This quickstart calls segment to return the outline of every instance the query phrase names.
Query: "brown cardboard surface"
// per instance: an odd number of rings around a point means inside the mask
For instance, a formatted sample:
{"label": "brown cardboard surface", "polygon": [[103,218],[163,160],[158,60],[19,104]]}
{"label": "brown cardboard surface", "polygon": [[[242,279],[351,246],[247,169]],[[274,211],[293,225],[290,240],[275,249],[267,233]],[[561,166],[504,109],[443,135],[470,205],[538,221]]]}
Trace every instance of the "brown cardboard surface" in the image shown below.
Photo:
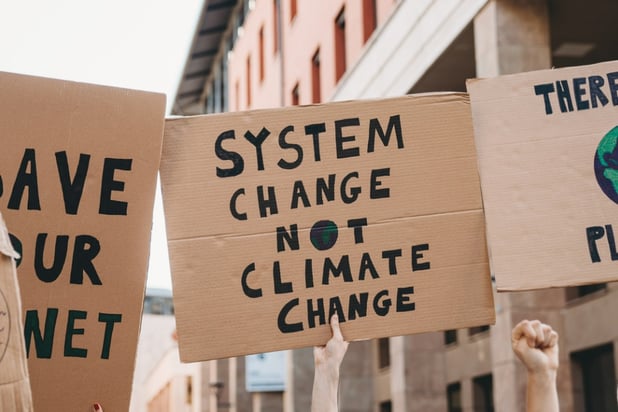
{"label": "brown cardboard surface", "polygon": [[[618,231],[618,200],[605,194],[595,175],[595,158],[600,142],[615,143],[617,129],[610,133],[618,124],[618,85],[618,61],[595,65],[533,72],[468,82],[474,121],[475,135],[487,225],[487,233],[491,265],[499,291],[520,290],[579,285],[618,280],[618,266],[614,231]],[[618,160],[618,150],[604,152],[611,158]],[[563,97],[558,100],[558,87]]]}
{"label": "brown cardboard surface", "polygon": [[0,411],[21,411],[25,412],[32,411],[32,399],[26,359],[21,310],[21,302],[14,259],[20,257],[12,248],[4,221],[0,213]]}
{"label": "brown cardboard surface", "polygon": [[[338,312],[345,338],[351,340],[432,331],[493,323],[494,312],[484,234],[484,224],[468,100],[462,93],[418,96],[171,119],[166,122],[161,173],[181,360],[196,361],[323,344],[331,337],[327,323],[330,311]],[[329,185],[335,181],[332,198],[316,195],[316,186]],[[277,211],[259,206],[260,196],[276,200]],[[309,303],[319,314],[312,326],[308,314]],[[333,230],[319,233],[320,221]],[[367,219],[359,228],[348,222]],[[288,243],[278,231],[298,241]],[[361,188],[355,199],[350,188]],[[261,133],[263,143],[252,144]],[[362,311],[349,310],[361,303]]]}
{"label": "brown cardboard surface", "polygon": [[56,411],[89,411],[93,402],[99,402],[107,411],[128,411],[147,268],[154,196],[164,123],[165,95],[4,73],[0,73],[0,88],[4,96],[0,103],[0,135],[3,141],[0,156],[0,207],[12,235],[15,248],[22,256],[17,266],[23,306],[29,369],[35,410]]}

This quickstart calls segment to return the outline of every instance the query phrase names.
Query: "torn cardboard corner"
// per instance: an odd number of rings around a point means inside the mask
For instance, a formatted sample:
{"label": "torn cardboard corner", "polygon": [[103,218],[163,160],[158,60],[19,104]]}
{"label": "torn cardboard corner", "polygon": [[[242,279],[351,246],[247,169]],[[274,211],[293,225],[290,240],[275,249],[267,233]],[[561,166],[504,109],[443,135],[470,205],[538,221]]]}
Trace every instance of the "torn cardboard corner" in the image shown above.
{"label": "torn cardboard corner", "polygon": [[574,286],[618,280],[618,252],[616,241],[618,229],[618,61],[593,65],[531,72],[467,82],[472,109],[492,269],[499,291],[509,291]]}
{"label": "torn cardboard corner", "polygon": [[484,235],[485,231],[468,97],[452,93],[296,107],[174,119],[166,122],[161,172],[181,360],[197,361],[325,344],[331,335],[327,320],[336,313],[347,341],[492,324],[495,316]]}
{"label": "torn cardboard corner", "polygon": [[23,332],[23,325],[21,311],[21,302],[14,259],[19,255],[13,250],[10,242],[8,232],[1,214],[0,215],[0,411],[32,411],[32,400]]}

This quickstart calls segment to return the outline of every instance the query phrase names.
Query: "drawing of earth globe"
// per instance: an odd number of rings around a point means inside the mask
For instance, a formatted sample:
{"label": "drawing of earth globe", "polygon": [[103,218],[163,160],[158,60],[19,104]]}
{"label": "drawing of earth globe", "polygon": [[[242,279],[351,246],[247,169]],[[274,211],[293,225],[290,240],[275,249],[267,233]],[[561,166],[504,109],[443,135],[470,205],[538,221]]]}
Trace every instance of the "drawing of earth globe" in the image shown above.
{"label": "drawing of earth globe", "polygon": [[327,250],[334,246],[337,240],[338,236],[338,228],[336,224],[332,221],[328,220],[323,220],[314,224],[310,232],[310,239],[314,247],[318,250]]}
{"label": "drawing of earth globe", "polygon": [[8,305],[4,295],[0,289],[0,363],[5,355],[7,349],[9,337],[10,329],[10,321]]}
{"label": "drawing of earth globe", "polygon": [[596,179],[601,189],[613,202],[618,203],[618,126],[616,126],[605,135],[599,144],[595,153],[594,166]]}

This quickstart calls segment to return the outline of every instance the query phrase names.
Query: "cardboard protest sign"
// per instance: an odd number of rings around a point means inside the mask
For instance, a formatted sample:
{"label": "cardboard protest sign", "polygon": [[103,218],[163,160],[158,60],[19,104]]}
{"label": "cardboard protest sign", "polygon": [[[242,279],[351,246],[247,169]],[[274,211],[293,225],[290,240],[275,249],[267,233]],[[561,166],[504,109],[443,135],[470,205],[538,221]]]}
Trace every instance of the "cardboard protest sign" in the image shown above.
{"label": "cardboard protest sign", "polygon": [[27,412],[32,411],[32,399],[25,350],[21,309],[21,303],[14,259],[20,258],[18,254],[13,250],[5,224],[0,213],[0,411],[20,411]]}
{"label": "cardboard protest sign", "polygon": [[128,411],[148,260],[152,212],[164,123],[165,95],[4,73],[0,73],[0,88],[3,94],[0,104],[0,207],[9,228],[13,245],[22,258],[17,263],[24,312],[25,340],[35,410],[56,411],[87,411],[95,400],[111,411]]}
{"label": "cardboard protest sign", "polygon": [[181,358],[187,362],[323,344],[330,338],[329,317],[337,312],[346,340],[398,335],[493,323],[494,313],[484,234],[484,224],[468,100],[463,94],[408,96],[395,99],[351,102],[174,119],[166,122],[161,174]]}
{"label": "cardboard protest sign", "polygon": [[540,71],[467,82],[471,98],[492,268],[499,290],[520,290],[579,285],[618,280],[618,255],[613,224],[618,228],[618,61],[589,66]]}

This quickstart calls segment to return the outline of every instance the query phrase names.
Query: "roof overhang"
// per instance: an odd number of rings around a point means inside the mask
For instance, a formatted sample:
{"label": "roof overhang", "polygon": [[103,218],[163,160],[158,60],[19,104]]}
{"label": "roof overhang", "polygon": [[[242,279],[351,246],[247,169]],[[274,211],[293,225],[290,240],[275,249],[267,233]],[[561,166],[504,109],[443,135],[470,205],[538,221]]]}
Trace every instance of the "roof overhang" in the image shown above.
{"label": "roof overhang", "polygon": [[188,115],[204,113],[202,99],[207,80],[212,70],[215,59],[218,54],[223,34],[227,28],[231,13],[237,4],[239,0],[204,0],[202,11],[185,65],[172,108],[172,115]]}

